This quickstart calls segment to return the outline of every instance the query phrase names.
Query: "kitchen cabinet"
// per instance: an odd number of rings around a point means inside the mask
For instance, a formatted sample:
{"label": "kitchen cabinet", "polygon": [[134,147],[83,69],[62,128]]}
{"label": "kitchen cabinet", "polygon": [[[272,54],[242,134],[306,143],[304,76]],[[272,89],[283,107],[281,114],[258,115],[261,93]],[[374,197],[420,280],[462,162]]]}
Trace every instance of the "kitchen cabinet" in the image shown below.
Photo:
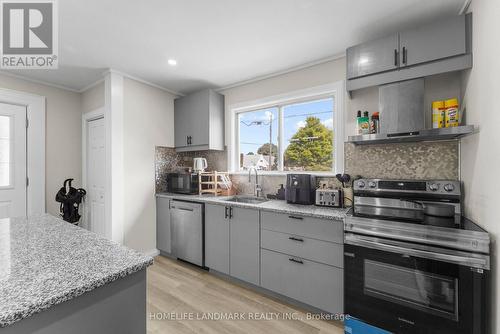
{"label": "kitchen cabinet", "polygon": [[401,66],[409,66],[445,58],[464,54],[467,52],[466,41],[466,22],[464,15],[460,16],[456,16],[446,19],[437,21],[437,22],[399,33],[400,40]]}
{"label": "kitchen cabinet", "polygon": [[322,310],[333,313],[343,313],[343,269],[344,265],[343,256],[343,221],[337,220],[322,219],[305,216],[271,212],[261,212],[261,287],[270,290]]}
{"label": "kitchen cabinet", "polygon": [[348,48],[346,52],[347,80],[346,84],[347,90],[351,92],[358,89],[429,76],[437,74],[468,69],[472,67],[472,18],[471,14],[442,18],[435,22],[411,29],[395,33],[387,37],[367,42]]}
{"label": "kitchen cabinet", "polygon": [[260,281],[260,238],[259,211],[255,209],[248,209],[235,207],[206,204],[205,209],[205,263],[208,268],[224,273],[236,278],[253,284],[258,285]]}
{"label": "kitchen cabinet", "polygon": [[396,69],[398,68],[399,37],[397,33],[390,36],[361,44],[347,49],[347,78],[349,79]]}
{"label": "kitchen cabinet", "polygon": [[306,216],[280,213],[270,212],[262,212],[261,217],[261,225],[262,229],[279,232],[293,234],[316,239],[343,244],[343,221],[339,220],[329,220]]}
{"label": "kitchen cabinet", "polygon": [[229,269],[229,238],[230,240],[229,230],[228,207],[219,205],[205,204],[205,265],[209,268],[228,275],[230,274]]}
{"label": "kitchen cabinet", "polygon": [[178,98],[174,101],[175,147],[177,151],[220,150],[224,150],[224,96],[210,89],[206,89],[183,97]]}
{"label": "kitchen cabinet", "polygon": [[288,297],[310,305],[322,310],[335,314],[341,314],[343,311],[343,269],[326,265],[289,255],[262,249],[261,254],[262,271],[261,286],[269,290],[274,291]]}
{"label": "kitchen cabinet", "polygon": [[156,229],[157,227],[156,236],[156,248],[161,252],[171,254],[171,236],[170,232],[171,228],[170,215],[170,198],[158,197],[156,199]]}
{"label": "kitchen cabinet", "polygon": [[259,259],[260,251],[260,240],[259,211],[254,209],[231,207],[230,210],[230,275],[234,277],[259,286],[260,280],[260,263]]}

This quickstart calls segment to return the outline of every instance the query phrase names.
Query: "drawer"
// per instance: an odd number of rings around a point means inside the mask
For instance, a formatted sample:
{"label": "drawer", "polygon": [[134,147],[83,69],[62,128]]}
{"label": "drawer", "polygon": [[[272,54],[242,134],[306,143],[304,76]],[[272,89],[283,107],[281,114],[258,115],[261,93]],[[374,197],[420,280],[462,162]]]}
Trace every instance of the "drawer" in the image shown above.
{"label": "drawer", "polygon": [[326,264],[338,267],[343,268],[343,245],[339,244],[285,233],[266,230],[261,230],[261,247],[266,249],[275,251]]}
{"label": "drawer", "polygon": [[327,220],[291,214],[285,214],[261,211],[261,227],[264,229],[297,235],[321,240],[343,244],[343,221],[337,220]]}
{"label": "drawer", "polygon": [[331,313],[343,313],[343,269],[271,251],[262,248],[261,253],[261,286],[267,289],[281,294],[312,306]]}

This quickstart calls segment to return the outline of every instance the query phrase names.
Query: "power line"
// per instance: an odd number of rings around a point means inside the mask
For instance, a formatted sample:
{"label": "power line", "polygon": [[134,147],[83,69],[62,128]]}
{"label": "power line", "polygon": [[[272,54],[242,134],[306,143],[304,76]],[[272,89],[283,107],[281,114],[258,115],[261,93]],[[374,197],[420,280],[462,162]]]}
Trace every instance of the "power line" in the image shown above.
{"label": "power line", "polygon": [[[328,110],[330,111],[323,111],[311,113],[298,114],[286,116],[283,116],[284,119],[298,117],[308,116],[324,114],[333,113],[333,110]],[[248,122],[241,120],[240,119],[240,123],[245,125],[249,127],[249,126],[256,125],[262,125],[267,126],[271,124],[273,122],[255,121]]]}
{"label": "power line", "polygon": [[329,111],[327,111],[311,113],[301,114],[285,116],[282,118],[289,118],[298,117],[314,115],[322,114],[333,113],[333,110]]}

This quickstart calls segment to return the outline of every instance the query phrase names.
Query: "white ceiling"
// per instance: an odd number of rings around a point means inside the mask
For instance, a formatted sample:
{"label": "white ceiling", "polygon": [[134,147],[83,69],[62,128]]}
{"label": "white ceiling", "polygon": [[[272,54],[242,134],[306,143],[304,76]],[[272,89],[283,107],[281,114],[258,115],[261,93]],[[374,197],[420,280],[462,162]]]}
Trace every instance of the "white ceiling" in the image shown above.
{"label": "white ceiling", "polygon": [[[176,92],[185,93],[208,87],[218,88],[274,73],[341,54],[349,46],[405,28],[437,19],[441,16],[458,14],[465,0],[239,0],[151,0],[143,1],[121,0],[60,0],[59,5],[59,70],[20,70],[11,72],[19,75],[79,90],[100,79],[107,68],[118,70]],[[174,58],[179,62],[175,68],[167,64],[168,58]]]}

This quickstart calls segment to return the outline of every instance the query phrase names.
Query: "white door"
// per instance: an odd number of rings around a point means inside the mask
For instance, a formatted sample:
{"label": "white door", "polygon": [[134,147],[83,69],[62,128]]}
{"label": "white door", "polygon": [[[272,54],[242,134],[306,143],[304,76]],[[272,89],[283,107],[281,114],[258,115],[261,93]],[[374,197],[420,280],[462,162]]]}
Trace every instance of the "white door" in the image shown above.
{"label": "white door", "polygon": [[0,218],[26,216],[27,209],[26,196],[27,187],[26,172],[26,156],[27,152],[26,141],[26,107],[0,103]]}
{"label": "white door", "polygon": [[88,216],[88,228],[92,231],[102,236],[105,236],[105,212],[104,208],[105,188],[105,130],[104,117],[99,119],[88,121],[87,126],[87,178]]}

